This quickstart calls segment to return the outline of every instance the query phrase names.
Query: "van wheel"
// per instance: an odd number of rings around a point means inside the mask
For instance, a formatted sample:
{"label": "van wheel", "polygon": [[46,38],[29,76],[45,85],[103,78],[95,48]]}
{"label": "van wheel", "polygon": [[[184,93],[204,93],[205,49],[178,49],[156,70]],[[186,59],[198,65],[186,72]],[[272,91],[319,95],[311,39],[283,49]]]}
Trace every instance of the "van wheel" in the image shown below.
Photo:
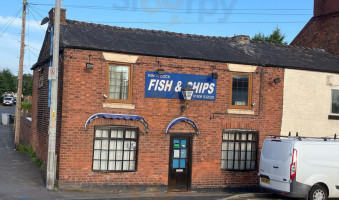
{"label": "van wheel", "polygon": [[327,200],[328,198],[327,190],[322,186],[318,184],[317,184],[313,186],[310,191],[308,197],[309,200]]}

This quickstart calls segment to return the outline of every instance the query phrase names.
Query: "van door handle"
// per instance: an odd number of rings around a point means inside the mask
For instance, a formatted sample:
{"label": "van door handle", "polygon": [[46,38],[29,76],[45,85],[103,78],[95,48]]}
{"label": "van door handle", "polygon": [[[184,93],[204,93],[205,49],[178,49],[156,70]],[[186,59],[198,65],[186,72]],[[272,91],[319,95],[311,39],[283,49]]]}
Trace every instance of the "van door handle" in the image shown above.
{"label": "van door handle", "polygon": [[278,169],[280,167],[276,166],[273,166],[273,168]]}

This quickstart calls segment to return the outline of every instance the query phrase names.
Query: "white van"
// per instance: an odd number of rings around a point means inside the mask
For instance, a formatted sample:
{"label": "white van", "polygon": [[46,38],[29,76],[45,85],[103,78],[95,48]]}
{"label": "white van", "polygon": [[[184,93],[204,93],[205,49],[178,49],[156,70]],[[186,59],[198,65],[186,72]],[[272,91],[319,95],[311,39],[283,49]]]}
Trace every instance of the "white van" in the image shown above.
{"label": "white van", "polygon": [[316,199],[339,198],[339,140],[336,140],[336,136],[333,138],[323,138],[299,137],[277,136],[270,139],[265,139],[263,145],[261,152],[259,170],[260,186],[267,189],[272,192],[283,196],[312,199]]}

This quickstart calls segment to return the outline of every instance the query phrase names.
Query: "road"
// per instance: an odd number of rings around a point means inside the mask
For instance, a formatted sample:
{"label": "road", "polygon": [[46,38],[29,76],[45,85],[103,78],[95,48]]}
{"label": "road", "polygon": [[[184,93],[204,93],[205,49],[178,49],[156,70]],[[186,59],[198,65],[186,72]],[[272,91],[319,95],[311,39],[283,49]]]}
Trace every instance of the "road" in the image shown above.
{"label": "road", "polygon": [[6,106],[0,105],[0,115],[1,113],[5,113],[14,114],[15,112],[15,105],[11,106]]}

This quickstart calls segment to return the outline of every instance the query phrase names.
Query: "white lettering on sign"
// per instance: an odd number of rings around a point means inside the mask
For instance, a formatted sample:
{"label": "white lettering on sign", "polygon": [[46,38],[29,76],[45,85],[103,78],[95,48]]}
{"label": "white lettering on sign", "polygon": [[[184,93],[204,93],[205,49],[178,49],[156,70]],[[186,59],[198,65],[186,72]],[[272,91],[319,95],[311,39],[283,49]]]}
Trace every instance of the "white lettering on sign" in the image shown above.
{"label": "white lettering on sign", "polygon": [[161,91],[171,91],[172,86],[173,82],[173,80],[163,80],[151,79],[150,82],[148,89],[148,90]]}

